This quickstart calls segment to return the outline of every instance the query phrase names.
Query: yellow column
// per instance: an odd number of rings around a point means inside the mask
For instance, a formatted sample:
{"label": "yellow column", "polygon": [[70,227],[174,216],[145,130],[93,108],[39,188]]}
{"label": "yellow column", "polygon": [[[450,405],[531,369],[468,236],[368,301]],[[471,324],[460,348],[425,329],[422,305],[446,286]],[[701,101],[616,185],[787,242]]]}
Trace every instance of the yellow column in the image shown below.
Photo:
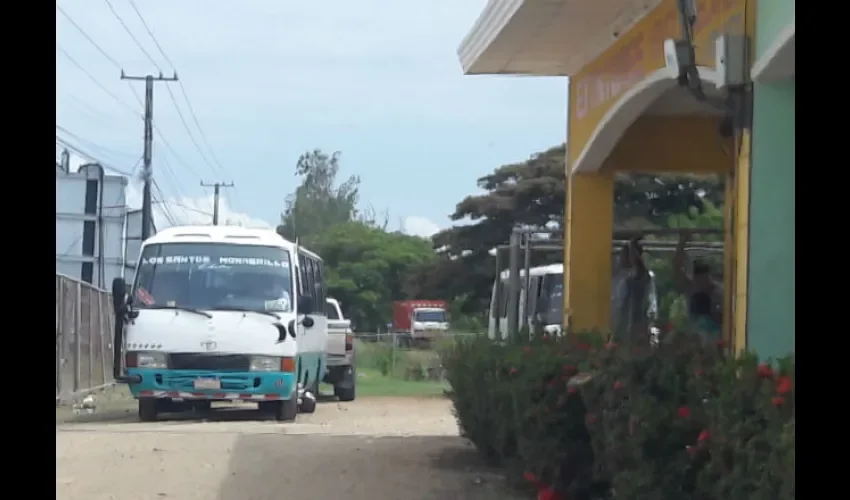
{"label": "yellow column", "polygon": [[736,179],[734,172],[730,172],[725,176],[724,211],[724,265],[723,269],[724,283],[724,303],[723,339],[731,346],[735,346],[735,289],[736,285],[735,262],[737,255],[735,248],[736,195],[737,191],[735,187]]}
{"label": "yellow column", "polygon": [[747,348],[746,326],[747,318],[748,263],[750,189],[750,169],[751,139],[749,131],[744,131],[740,139],[740,152],[736,166],[734,231],[735,251],[734,277],[735,281],[734,294],[734,329],[733,334],[735,351],[740,352]]}
{"label": "yellow column", "polygon": [[610,326],[610,312],[612,268],[611,244],[613,231],[613,176],[608,173],[595,172],[574,174],[568,178],[564,258],[565,272],[565,290],[564,297],[569,326],[572,331],[600,330],[607,331]]}

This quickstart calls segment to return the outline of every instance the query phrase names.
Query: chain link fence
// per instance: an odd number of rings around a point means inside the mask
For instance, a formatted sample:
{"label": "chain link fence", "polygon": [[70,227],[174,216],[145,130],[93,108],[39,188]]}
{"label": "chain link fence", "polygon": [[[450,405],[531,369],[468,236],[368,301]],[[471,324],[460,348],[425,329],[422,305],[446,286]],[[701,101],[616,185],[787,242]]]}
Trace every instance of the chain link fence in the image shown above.
{"label": "chain link fence", "polygon": [[412,381],[443,381],[444,374],[439,355],[441,350],[462,339],[471,338],[480,334],[469,332],[437,332],[428,339],[412,339],[410,334],[388,333],[355,333],[355,358],[358,369],[374,370],[387,377]]}
{"label": "chain link fence", "polygon": [[56,273],[56,404],[67,403],[84,394],[113,385],[112,370],[113,351],[112,346],[112,337],[114,319],[109,292],[70,277]]}

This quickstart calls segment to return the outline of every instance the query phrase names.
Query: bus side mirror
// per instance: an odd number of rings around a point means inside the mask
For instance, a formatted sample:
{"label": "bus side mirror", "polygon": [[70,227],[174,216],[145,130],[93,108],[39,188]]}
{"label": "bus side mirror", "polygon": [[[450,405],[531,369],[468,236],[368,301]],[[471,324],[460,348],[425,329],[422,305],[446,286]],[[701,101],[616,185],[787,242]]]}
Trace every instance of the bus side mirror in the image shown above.
{"label": "bus side mirror", "polygon": [[125,312],[127,303],[127,291],[125,279],[119,277],[113,280],[111,289],[113,310],[117,318]]}
{"label": "bus side mirror", "polygon": [[298,299],[298,312],[301,314],[309,314],[313,313],[314,309],[314,305],[313,298],[307,295],[301,295]]}

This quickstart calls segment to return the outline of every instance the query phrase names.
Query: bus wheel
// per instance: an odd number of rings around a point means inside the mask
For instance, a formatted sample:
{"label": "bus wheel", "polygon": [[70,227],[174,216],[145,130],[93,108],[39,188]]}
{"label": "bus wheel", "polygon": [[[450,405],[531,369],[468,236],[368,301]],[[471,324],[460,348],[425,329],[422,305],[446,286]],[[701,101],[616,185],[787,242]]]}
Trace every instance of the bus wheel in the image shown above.
{"label": "bus wheel", "polygon": [[141,422],[152,422],[157,420],[159,409],[159,401],[154,398],[140,398],[138,401],[138,415]]}
{"label": "bus wheel", "polygon": [[297,395],[295,393],[290,399],[277,402],[274,415],[277,421],[294,421],[297,415],[298,409]]}

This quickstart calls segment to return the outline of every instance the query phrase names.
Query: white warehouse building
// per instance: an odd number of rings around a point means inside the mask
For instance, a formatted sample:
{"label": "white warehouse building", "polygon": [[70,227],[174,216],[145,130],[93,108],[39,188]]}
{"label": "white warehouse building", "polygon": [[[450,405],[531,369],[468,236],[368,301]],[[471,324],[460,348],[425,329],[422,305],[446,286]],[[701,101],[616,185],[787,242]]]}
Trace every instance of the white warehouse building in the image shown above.
{"label": "white warehouse building", "polygon": [[132,210],[128,207],[126,192],[129,180],[124,176],[107,174],[101,165],[93,163],[81,165],[76,173],[69,171],[67,161],[56,165],[56,272],[107,289],[115,277],[132,278],[141,246],[141,210]]}

